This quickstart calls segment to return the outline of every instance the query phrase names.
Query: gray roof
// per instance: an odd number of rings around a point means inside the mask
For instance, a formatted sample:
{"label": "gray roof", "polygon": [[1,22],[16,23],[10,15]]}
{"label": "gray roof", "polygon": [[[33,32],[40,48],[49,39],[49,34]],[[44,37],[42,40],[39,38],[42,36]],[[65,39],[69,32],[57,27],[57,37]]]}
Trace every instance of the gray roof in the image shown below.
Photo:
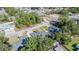
{"label": "gray roof", "polygon": [[68,17],[70,17],[70,19],[79,20],[79,15],[73,15]]}

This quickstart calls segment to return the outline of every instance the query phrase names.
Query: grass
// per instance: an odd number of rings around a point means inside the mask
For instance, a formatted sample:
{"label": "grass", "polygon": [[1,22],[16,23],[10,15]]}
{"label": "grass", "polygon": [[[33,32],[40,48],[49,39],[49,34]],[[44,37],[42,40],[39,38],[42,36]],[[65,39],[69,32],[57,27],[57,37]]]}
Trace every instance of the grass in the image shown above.
{"label": "grass", "polygon": [[47,26],[46,26],[39,27],[43,30],[48,30],[48,27]]}
{"label": "grass", "polygon": [[38,32],[45,31],[49,28],[46,26],[41,26],[40,28],[32,30],[34,32]]}
{"label": "grass", "polygon": [[74,47],[71,46],[74,44],[79,44],[79,37],[75,37],[77,38],[73,38],[71,42],[67,45],[65,45],[66,47],[67,48],[71,51],[73,51]]}

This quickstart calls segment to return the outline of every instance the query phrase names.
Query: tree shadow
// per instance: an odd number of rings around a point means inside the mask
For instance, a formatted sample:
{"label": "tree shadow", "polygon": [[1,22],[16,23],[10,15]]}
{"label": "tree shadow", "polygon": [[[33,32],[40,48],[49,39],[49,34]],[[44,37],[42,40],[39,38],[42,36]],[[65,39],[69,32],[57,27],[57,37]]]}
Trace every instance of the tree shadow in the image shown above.
{"label": "tree shadow", "polygon": [[73,49],[71,50],[76,51],[77,51],[78,48],[76,46],[78,45],[76,43],[72,45]]}

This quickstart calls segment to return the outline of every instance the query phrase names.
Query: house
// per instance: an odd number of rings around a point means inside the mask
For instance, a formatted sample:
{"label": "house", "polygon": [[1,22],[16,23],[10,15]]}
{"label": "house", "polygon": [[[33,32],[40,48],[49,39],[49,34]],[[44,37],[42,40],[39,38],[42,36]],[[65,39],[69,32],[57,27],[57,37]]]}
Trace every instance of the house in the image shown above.
{"label": "house", "polygon": [[3,7],[0,7],[0,14],[1,14],[4,15],[2,14],[9,16],[8,14]]}
{"label": "house", "polygon": [[71,17],[69,18],[75,20],[78,25],[79,23],[79,14],[76,14],[68,17]]}
{"label": "house", "polygon": [[6,23],[0,24],[0,31],[4,31],[6,37],[11,36],[15,34],[15,29],[14,31],[15,28],[15,24],[14,26],[13,22],[10,22]]}
{"label": "house", "polygon": [[0,14],[4,14],[5,11],[4,8],[0,7]]}

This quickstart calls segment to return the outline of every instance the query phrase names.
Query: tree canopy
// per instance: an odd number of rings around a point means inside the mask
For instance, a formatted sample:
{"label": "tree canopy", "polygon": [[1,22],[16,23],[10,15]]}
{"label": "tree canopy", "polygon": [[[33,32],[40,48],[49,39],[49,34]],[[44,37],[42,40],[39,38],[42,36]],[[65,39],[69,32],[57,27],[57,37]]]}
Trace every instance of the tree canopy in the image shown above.
{"label": "tree canopy", "polygon": [[19,14],[19,15],[16,19],[16,23],[15,21],[16,27],[21,28],[19,27],[28,26],[26,27],[31,26],[33,25],[41,22],[42,21],[40,16],[34,12],[27,13],[21,12],[21,14]]}
{"label": "tree canopy", "polygon": [[58,25],[56,26],[61,29],[63,29],[61,30],[65,33],[70,33],[74,35],[78,34],[79,32],[79,27],[77,23],[76,25],[76,21],[73,21],[75,20],[68,18],[70,17],[66,15],[62,15],[59,17],[59,21],[60,21]]}
{"label": "tree canopy", "polygon": [[53,46],[53,40],[47,37],[37,36],[35,36],[28,39],[28,44],[26,44],[26,46],[20,50],[26,51],[28,50],[31,51],[46,51],[51,47]]}
{"label": "tree canopy", "polygon": [[19,10],[13,7],[6,7],[4,8],[7,13],[11,16],[15,16],[18,11]]}
{"label": "tree canopy", "polygon": [[1,31],[0,34],[0,51],[9,51],[10,50],[10,46],[8,42],[7,41],[8,39],[4,37],[4,35]]}
{"label": "tree canopy", "polygon": [[[55,26],[57,27],[63,31],[59,32],[55,32],[55,35],[54,40],[56,40],[62,43],[63,44],[68,44],[71,40],[71,36],[78,35],[79,35],[79,27],[77,23],[76,25],[76,22],[74,20],[70,19],[68,15],[62,15],[59,17],[59,21],[57,25]],[[56,25],[52,25],[54,26]],[[52,36],[53,36],[53,35],[52,34]]]}

